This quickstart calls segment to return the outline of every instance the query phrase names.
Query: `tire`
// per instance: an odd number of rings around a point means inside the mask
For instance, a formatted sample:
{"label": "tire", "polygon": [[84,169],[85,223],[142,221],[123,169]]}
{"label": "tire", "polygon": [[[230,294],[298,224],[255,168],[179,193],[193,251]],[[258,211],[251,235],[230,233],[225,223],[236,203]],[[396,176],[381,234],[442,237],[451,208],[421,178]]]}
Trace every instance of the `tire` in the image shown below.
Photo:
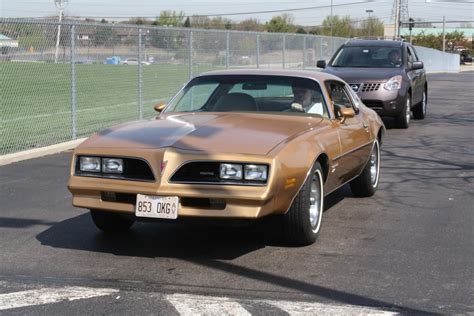
{"label": "tire", "polygon": [[369,159],[361,174],[356,178],[350,182],[350,187],[353,194],[357,197],[368,197],[374,195],[378,187],[380,172],[380,142],[376,139]]}
{"label": "tire", "polygon": [[427,92],[425,88],[423,92],[423,97],[421,102],[416,105],[416,106],[413,110],[413,115],[414,119],[420,120],[425,118],[427,109]]}
{"label": "tire", "polygon": [[288,212],[283,217],[283,227],[284,237],[287,242],[298,245],[308,245],[314,243],[317,239],[319,235],[324,207],[323,171],[320,165],[317,161],[312,169],[310,174],[295,198]]}
{"label": "tire", "polygon": [[409,94],[407,97],[401,113],[400,114],[396,119],[396,126],[399,128],[404,129],[408,128],[410,123],[411,107],[411,97]]}
{"label": "tire", "polygon": [[134,219],[128,217],[124,215],[117,213],[91,209],[90,212],[93,221],[97,228],[107,233],[114,234],[124,232],[128,230],[134,223]]}

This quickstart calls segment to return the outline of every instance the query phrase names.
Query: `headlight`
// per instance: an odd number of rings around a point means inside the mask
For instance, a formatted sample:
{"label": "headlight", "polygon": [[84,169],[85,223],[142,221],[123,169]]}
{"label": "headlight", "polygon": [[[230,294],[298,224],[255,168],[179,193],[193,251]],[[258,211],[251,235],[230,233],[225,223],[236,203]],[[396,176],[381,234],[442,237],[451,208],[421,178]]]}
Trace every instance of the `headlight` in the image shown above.
{"label": "headlight", "polygon": [[384,88],[387,90],[397,90],[401,88],[402,80],[402,76],[398,75],[391,78],[385,83]]}
{"label": "headlight", "polygon": [[250,165],[245,165],[244,170],[244,179],[247,180],[262,181],[266,181],[267,179],[267,166],[265,165],[260,165],[248,164]]}
{"label": "headlight", "polygon": [[242,178],[242,165],[238,164],[231,164],[223,163],[221,164],[220,165],[220,178],[223,179],[241,180]]}
{"label": "headlight", "polygon": [[115,158],[102,158],[102,172],[107,173],[123,173],[123,159]]}
{"label": "headlight", "polygon": [[99,157],[80,157],[80,171],[89,172],[100,172],[101,170],[101,161]]}

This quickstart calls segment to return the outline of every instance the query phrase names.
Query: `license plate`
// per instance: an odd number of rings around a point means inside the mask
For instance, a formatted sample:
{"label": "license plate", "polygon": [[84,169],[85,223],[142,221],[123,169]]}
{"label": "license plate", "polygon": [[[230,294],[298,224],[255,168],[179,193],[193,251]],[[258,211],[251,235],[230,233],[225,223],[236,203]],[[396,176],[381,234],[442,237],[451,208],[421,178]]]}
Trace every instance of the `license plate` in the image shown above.
{"label": "license plate", "polygon": [[138,217],[158,218],[171,219],[176,219],[178,216],[179,198],[175,196],[153,196],[137,194],[137,201],[135,211],[135,215]]}

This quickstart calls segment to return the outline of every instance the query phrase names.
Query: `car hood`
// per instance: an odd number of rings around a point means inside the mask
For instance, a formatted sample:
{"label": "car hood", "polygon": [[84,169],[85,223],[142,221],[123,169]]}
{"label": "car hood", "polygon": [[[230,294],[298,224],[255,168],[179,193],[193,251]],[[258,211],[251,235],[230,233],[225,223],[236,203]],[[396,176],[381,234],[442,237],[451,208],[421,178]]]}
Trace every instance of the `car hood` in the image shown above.
{"label": "car hood", "polygon": [[388,81],[392,77],[397,75],[401,75],[401,69],[397,68],[366,68],[344,67],[328,67],[324,69],[324,73],[328,73],[339,77],[348,83],[375,82],[381,82]]}
{"label": "car hood", "polygon": [[163,148],[170,147],[185,150],[209,152],[249,154],[265,155],[278,144],[315,126],[323,119],[315,116],[266,114],[254,113],[228,113],[184,113],[163,114],[155,119],[147,121],[140,121],[119,125],[96,134],[81,144],[81,148]]}

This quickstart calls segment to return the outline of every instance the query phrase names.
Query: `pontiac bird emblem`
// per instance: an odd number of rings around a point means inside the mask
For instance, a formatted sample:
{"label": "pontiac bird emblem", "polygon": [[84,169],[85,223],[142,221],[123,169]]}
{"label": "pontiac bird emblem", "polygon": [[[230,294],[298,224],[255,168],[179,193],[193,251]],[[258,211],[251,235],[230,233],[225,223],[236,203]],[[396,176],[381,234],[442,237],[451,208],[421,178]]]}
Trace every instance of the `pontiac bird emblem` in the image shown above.
{"label": "pontiac bird emblem", "polygon": [[161,173],[162,175],[166,167],[167,163],[167,161],[162,161],[161,164]]}

